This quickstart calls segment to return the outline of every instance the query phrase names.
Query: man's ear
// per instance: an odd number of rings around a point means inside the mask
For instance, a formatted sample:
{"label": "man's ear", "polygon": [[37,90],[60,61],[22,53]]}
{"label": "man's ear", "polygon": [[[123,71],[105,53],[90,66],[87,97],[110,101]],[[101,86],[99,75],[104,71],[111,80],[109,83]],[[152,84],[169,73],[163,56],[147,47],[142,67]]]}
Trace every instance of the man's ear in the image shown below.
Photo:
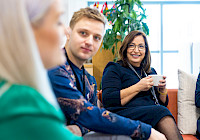
{"label": "man's ear", "polygon": [[65,31],[65,34],[67,38],[68,41],[70,37],[72,31],[70,27],[67,27]]}

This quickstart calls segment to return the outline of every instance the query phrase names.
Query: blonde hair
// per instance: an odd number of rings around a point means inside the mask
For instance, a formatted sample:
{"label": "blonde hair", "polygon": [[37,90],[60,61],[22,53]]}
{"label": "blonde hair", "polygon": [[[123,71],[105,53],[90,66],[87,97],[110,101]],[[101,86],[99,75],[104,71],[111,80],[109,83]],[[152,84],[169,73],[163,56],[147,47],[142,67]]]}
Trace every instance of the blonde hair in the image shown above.
{"label": "blonde hair", "polygon": [[50,7],[55,0],[1,0],[0,9],[0,21],[1,19],[0,26],[0,78],[6,80],[11,83],[21,84],[30,86],[34,88],[50,103],[56,107],[58,107],[55,97],[50,86],[46,70],[43,65],[33,33],[32,26],[39,26],[42,22],[42,20]]}
{"label": "blonde hair", "polygon": [[96,20],[102,22],[104,25],[104,27],[106,23],[106,19],[103,14],[101,14],[98,10],[94,8],[87,7],[85,8],[81,8],[79,11],[75,12],[74,13],[70,21],[70,28],[73,29],[76,23],[80,20],[85,17],[87,18]]}

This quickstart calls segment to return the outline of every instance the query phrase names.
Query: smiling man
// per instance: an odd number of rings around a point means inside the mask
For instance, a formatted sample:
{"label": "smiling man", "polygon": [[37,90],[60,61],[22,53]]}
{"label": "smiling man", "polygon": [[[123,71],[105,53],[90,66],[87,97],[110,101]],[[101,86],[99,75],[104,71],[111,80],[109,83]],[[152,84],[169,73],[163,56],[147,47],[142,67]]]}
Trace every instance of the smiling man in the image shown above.
{"label": "smiling man", "polygon": [[[91,130],[104,133],[122,135],[127,135],[119,137],[124,140],[130,139],[130,137],[134,138],[151,139],[156,137],[161,140],[165,140],[164,135],[158,132],[149,125],[141,122],[128,119],[115,114],[103,109],[97,108],[97,88],[95,78],[88,73],[84,68],[83,63],[96,54],[101,44],[104,35],[105,25],[105,19],[103,15],[96,9],[88,8],[84,8],[74,13],[74,14],[70,22],[70,27],[68,28],[67,39],[67,43],[65,47],[65,51],[67,62],[63,65],[53,69],[48,72],[55,93],[62,110],[66,117],[67,121],[67,125],[77,125],[81,130],[82,134],[84,134]],[[88,139],[87,135],[83,139]]]}

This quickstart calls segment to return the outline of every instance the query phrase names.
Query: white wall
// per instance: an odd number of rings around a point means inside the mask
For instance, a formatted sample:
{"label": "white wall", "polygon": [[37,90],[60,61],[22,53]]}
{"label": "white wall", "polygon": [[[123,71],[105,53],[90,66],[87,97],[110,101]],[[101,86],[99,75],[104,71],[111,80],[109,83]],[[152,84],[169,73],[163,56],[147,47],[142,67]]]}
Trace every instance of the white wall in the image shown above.
{"label": "white wall", "polygon": [[192,57],[193,61],[192,64],[193,62],[193,69],[192,73],[196,75],[198,75],[200,71],[200,42],[194,42],[193,45],[192,54],[193,52],[193,59]]}
{"label": "white wall", "polygon": [[[65,9],[65,11],[64,15],[61,16],[61,20],[66,27],[70,26],[69,25],[69,23],[74,12],[79,10],[81,8],[87,7],[87,0],[63,0],[63,5]],[[67,38],[66,40],[66,36],[63,36],[61,44],[61,48],[63,48],[65,46]]]}
{"label": "white wall", "polygon": [[64,21],[66,26],[68,26],[71,18],[74,12],[80,10],[78,9],[87,7],[87,0],[63,0],[64,4],[66,4],[66,12],[64,16],[65,20]]}

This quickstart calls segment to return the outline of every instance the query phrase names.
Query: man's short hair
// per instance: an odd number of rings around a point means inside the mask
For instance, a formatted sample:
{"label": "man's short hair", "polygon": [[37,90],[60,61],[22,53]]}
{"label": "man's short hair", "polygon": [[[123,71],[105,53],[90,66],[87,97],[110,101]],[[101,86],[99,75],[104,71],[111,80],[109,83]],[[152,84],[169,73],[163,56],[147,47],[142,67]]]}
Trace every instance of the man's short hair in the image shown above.
{"label": "man's short hair", "polygon": [[70,28],[73,29],[76,23],[80,20],[85,17],[87,18],[96,20],[102,22],[104,25],[104,27],[106,23],[106,19],[103,14],[98,11],[98,9],[87,7],[85,8],[81,8],[79,11],[75,12],[74,13],[71,19],[70,24]]}

